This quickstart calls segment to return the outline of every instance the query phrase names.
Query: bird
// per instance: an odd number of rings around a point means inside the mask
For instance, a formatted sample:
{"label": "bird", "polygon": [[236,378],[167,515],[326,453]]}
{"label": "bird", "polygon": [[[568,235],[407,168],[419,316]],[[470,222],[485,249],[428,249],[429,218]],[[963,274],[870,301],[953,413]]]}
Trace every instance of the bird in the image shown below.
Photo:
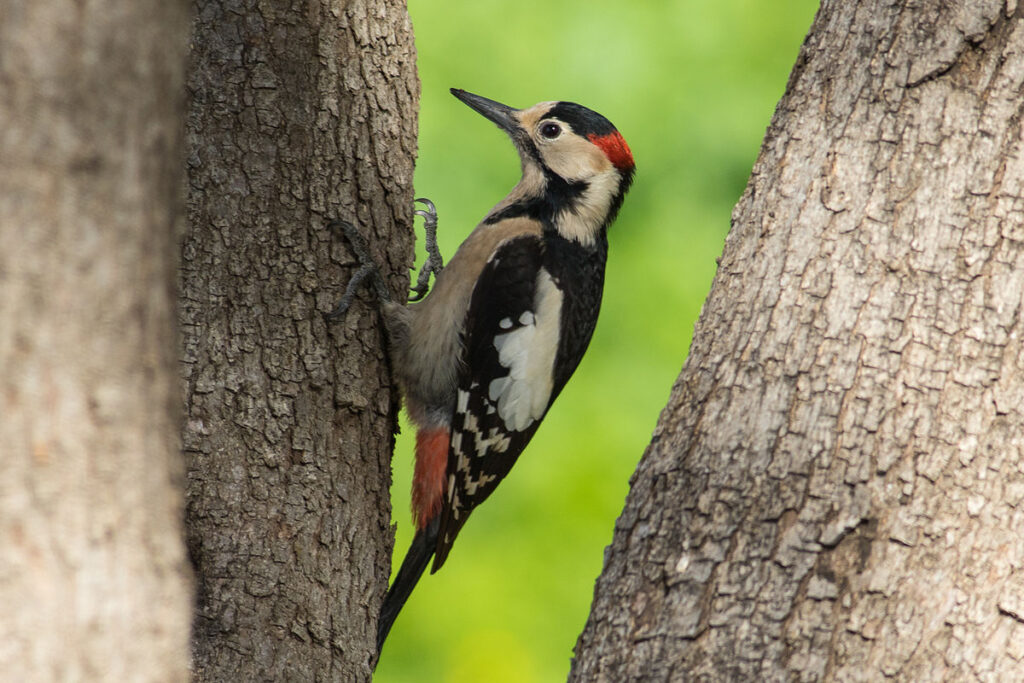
{"label": "bird", "polygon": [[[378,625],[377,658],[397,616],[432,559],[431,574],[443,567],[455,540],[473,510],[489,496],[513,466],[582,359],[595,330],[603,292],[609,230],[634,179],[635,165],[629,145],[608,118],[572,101],[546,101],[521,110],[454,87],[450,93],[507,133],[518,153],[523,174],[513,189],[485,215],[445,266],[436,244],[437,211],[430,201],[422,199],[429,255],[408,303],[393,301],[364,239],[350,222],[334,221],[346,234],[361,265],[331,317],[344,316],[361,284],[370,279],[383,313],[393,371],[410,419],[417,429],[411,503],[417,533],[382,604]],[[426,294],[430,275],[436,279]]]}

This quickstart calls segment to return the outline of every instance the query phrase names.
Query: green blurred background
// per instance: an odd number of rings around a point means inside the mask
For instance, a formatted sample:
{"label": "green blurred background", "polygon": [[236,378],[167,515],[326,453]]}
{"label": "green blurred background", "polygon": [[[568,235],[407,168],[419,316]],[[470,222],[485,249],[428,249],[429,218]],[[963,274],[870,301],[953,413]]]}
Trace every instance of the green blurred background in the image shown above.
{"label": "green blurred background", "polygon": [[[447,93],[454,86],[521,108],[546,100],[574,100],[607,116],[630,143],[638,168],[636,180],[612,233],[603,311],[589,352],[511,474],[464,528],[442,572],[424,576],[391,632],[375,677],[381,683],[519,683],[565,681],[575,640],[585,624],[597,574],[634,470],[680,370],[729,225],[730,211],[742,192],[767,125],[818,4],[813,0],[672,0],[637,2],[606,0],[436,2],[408,0],[416,35],[422,92],[416,192],[437,202],[442,252],[447,258],[486,212],[518,181],[519,163],[505,134]],[[409,495],[413,453],[413,431],[405,421],[394,458],[393,515],[397,524],[396,569],[411,539]]]}

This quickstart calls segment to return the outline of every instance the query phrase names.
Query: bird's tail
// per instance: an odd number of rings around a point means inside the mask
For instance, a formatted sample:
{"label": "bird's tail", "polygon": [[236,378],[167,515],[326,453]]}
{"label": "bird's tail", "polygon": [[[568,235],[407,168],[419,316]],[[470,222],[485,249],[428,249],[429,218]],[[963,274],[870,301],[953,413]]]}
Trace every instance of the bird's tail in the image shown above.
{"label": "bird's tail", "polygon": [[440,525],[440,515],[435,515],[428,525],[417,532],[398,572],[385,597],[381,610],[378,625],[377,650],[378,660],[385,640],[396,618],[422,575],[435,551]]}

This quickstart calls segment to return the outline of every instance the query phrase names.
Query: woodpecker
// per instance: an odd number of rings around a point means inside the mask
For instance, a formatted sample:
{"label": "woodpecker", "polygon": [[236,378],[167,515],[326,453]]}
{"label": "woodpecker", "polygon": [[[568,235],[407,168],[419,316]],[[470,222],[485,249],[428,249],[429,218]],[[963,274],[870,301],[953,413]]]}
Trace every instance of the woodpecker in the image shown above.
{"label": "woodpecker", "polygon": [[507,132],[520,156],[522,178],[469,235],[445,267],[435,242],[436,216],[431,203],[425,212],[429,258],[414,290],[422,297],[431,273],[436,277],[434,286],[421,302],[405,304],[392,301],[363,239],[350,224],[340,223],[362,264],[332,316],[344,314],[361,282],[372,277],[388,334],[393,371],[400,386],[410,419],[417,427],[412,507],[417,533],[384,602],[378,625],[378,656],[394,620],[429,563],[433,574],[445,563],[453,543],[474,508],[485,500],[510,470],[579,363],[594,332],[601,302],[608,244],[607,233],[633,180],[635,165],[629,146],[614,126],[600,114],[573,102],[545,102],[520,110],[454,87],[451,94]]}

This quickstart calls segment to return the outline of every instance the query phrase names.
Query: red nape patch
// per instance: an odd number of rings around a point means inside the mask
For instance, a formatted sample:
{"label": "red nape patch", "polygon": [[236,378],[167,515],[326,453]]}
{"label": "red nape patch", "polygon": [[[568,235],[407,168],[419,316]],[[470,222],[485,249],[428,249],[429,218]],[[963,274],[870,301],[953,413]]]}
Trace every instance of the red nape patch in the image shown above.
{"label": "red nape patch", "polygon": [[415,466],[412,490],[412,513],[418,529],[424,529],[440,511],[446,483],[445,477],[448,459],[449,441],[449,430],[445,428],[438,429],[422,429],[417,432],[416,439]]}
{"label": "red nape patch", "polygon": [[618,168],[624,170],[634,168],[635,164],[629,147],[624,139],[618,131],[602,136],[598,136],[595,134],[588,135],[588,139],[602,150],[611,162]]}

